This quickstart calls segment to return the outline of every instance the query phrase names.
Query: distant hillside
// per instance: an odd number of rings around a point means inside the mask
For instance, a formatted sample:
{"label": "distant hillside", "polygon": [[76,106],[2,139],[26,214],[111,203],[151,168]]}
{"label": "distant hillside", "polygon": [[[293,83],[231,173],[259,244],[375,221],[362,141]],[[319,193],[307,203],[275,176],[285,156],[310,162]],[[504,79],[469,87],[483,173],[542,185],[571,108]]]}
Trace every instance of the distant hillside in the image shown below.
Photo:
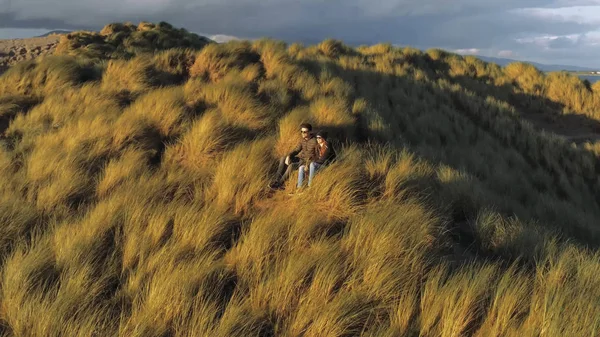
{"label": "distant hillside", "polygon": [[53,30],[41,35],[36,37],[46,37],[52,35],[62,35],[67,34],[73,32],[70,30]]}
{"label": "distant hillside", "polygon": [[[508,337],[598,336],[600,323],[600,143],[593,142],[600,134],[600,84],[590,86],[566,72],[547,74],[526,63],[512,63],[505,67],[437,49],[425,50],[381,44],[354,48],[334,39],[307,46],[266,39],[217,44],[165,23],[111,24],[100,32],[75,32],[62,36],[57,54],[16,63],[0,79],[0,336],[114,336],[151,337],[230,336],[377,337],[381,336]],[[338,153],[334,162],[318,167],[310,185],[297,187],[299,171],[294,169],[282,188],[270,188],[281,162],[300,142],[302,122],[328,133],[326,145]]]}
{"label": "distant hillside", "polygon": [[538,69],[545,72],[556,71],[600,71],[600,69],[596,68],[592,68],[576,66],[566,65],[551,65],[538,63],[534,62],[514,60],[512,59],[500,58],[483,56],[477,55],[473,55],[487,62],[491,62],[499,64],[501,66],[505,66],[511,63],[518,62],[523,62],[530,63]]}
{"label": "distant hillside", "polygon": [[10,67],[20,62],[54,54],[80,56],[90,59],[101,59],[130,58],[138,54],[147,53],[152,53],[157,51],[175,48],[184,48],[194,50],[198,50],[207,44],[214,43],[211,39],[191,33],[183,29],[176,29],[166,23],[153,24],[143,22],[136,26],[130,23],[121,24],[121,23],[107,25],[100,32],[88,31],[77,31],[55,30],[38,37],[22,39],[12,39],[0,40],[0,74]]}

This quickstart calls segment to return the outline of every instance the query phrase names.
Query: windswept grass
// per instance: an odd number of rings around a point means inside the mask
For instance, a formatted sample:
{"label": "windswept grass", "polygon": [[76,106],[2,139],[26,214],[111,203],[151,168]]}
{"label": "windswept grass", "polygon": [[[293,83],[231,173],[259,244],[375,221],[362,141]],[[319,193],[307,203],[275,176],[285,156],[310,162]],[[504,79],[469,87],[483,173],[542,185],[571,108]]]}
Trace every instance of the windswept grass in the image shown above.
{"label": "windswept grass", "polygon": [[[310,47],[270,40],[208,44],[202,38],[166,24],[109,24],[100,33],[76,32],[62,38],[58,56],[21,63],[0,76],[0,305],[0,336],[563,336],[598,336],[600,329],[600,182],[597,144],[575,145],[528,122],[561,123],[575,117],[589,128],[597,122],[598,91],[568,74],[544,74],[529,65],[516,63],[503,67],[435,49],[426,52],[384,44],[354,48],[332,39]],[[311,187],[295,195],[295,173],[283,192],[267,189],[279,159],[299,143],[299,124],[306,122],[329,132],[338,155],[336,161],[318,171]]]}
{"label": "windswept grass", "polygon": [[253,50],[251,44],[247,42],[232,42],[225,46],[214,44],[207,45],[197,56],[195,61],[190,70],[191,75],[208,81],[217,82],[231,72],[235,70],[240,70],[258,62],[261,56]]}
{"label": "windswept grass", "polygon": [[276,113],[272,108],[262,103],[256,96],[251,87],[238,80],[236,81],[199,85],[199,91],[195,94],[204,102],[210,106],[217,107],[221,113],[221,117],[229,124],[241,128],[246,128],[252,130],[259,130],[270,124]]}
{"label": "windswept grass", "polygon": [[27,61],[20,63],[11,68],[3,74],[2,84],[0,86],[0,94],[3,98],[9,95],[26,95],[36,97],[42,97],[47,94],[58,91],[67,90],[71,87],[80,85],[88,81],[93,80],[98,78],[99,72],[95,66],[88,61],[71,57],[49,56],[49,57]]}

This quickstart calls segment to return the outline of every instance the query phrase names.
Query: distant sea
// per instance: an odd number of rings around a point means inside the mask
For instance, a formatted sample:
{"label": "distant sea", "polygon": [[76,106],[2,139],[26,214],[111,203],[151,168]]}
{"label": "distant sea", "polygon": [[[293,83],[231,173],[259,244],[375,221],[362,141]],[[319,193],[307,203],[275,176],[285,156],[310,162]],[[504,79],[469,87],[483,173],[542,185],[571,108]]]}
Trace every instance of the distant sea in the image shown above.
{"label": "distant sea", "polygon": [[592,84],[600,80],[600,76],[583,75],[579,75],[579,76],[582,80],[586,79]]}

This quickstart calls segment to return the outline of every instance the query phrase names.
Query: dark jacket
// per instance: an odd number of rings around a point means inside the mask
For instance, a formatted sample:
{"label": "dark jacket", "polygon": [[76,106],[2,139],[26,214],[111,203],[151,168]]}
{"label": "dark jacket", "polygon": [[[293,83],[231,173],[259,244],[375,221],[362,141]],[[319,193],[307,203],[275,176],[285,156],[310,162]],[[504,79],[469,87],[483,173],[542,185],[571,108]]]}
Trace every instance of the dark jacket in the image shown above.
{"label": "dark jacket", "polygon": [[314,161],[318,164],[322,164],[329,163],[333,160],[335,159],[336,154],[334,150],[331,145],[327,142],[326,141],[322,148],[317,145],[317,148],[318,158]]}
{"label": "dark jacket", "polygon": [[309,139],[307,141],[303,138],[293,151],[288,154],[291,158],[292,157],[296,156],[301,159],[304,164],[308,163],[317,159],[318,155],[318,145],[315,137],[311,134]]}

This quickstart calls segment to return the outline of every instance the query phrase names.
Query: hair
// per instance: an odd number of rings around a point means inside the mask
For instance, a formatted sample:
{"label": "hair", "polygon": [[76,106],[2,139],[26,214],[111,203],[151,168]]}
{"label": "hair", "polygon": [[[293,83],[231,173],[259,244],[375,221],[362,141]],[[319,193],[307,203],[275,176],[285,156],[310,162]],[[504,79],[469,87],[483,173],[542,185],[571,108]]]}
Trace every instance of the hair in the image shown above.
{"label": "hair", "polygon": [[329,143],[327,140],[327,132],[320,131],[315,135],[323,137],[322,138],[322,143],[317,145],[318,153],[319,157],[323,156],[326,150],[326,148],[330,147]]}
{"label": "hair", "polygon": [[321,130],[316,133],[316,136],[320,136],[325,140],[327,139],[328,133],[325,131]]}
{"label": "hair", "polygon": [[301,130],[303,128],[309,129],[307,130],[312,131],[312,125],[308,123],[302,123],[300,126]]}

